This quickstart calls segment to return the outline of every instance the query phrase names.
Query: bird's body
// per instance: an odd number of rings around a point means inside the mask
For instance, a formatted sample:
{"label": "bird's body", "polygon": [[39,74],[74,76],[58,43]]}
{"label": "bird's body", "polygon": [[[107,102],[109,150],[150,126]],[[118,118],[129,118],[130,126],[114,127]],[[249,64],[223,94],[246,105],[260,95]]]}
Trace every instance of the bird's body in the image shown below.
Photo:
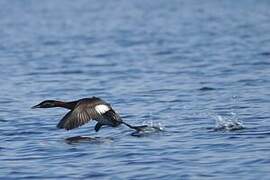
{"label": "bird's body", "polygon": [[135,130],[139,130],[146,126],[132,126],[122,121],[122,120],[118,113],[113,110],[110,104],[101,99],[96,97],[90,98],[85,98],[74,101],[67,102],[52,100],[48,100],[44,101],[37,105],[31,108],[47,108],[60,107],[65,108],[70,110],[60,121],[57,126],[58,128],[63,129],[70,130],[79,127],[92,120],[98,121],[95,127],[96,132],[104,125],[113,126],[111,127],[116,127],[122,123]]}
{"label": "bird's body", "polygon": [[122,121],[119,115],[114,111],[110,105],[101,99],[96,97],[91,97],[93,98],[86,98],[80,99],[76,101],[66,102],[51,100],[46,100],[35,106],[32,108],[45,108],[60,107],[65,108],[70,110],[60,121],[57,126],[58,128],[63,129],[70,130],[78,127],[83,125],[91,120],[96,120],[97,122],[95,129],[97,131],[104,125],[108,125],[114,127],[119,126],[122,122]]}

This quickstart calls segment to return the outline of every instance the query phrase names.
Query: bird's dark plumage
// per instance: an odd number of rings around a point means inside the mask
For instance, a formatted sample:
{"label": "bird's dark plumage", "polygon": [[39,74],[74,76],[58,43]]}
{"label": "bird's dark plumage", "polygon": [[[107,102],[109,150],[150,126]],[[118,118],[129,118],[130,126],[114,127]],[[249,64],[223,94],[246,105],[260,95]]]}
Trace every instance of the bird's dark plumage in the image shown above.
{"label": "bird's dark plumage", "polygon": [[37,105],[32,108],[41,108],[62,107],[70,110],[60,121],[57,126],[59,128],[69,130],[76,128],[83,125],[91,120],[95,120],[98,122],[95,127],[95,130],[98,131],[103,125],[107,125],[115,127],[121,124],[122,120],[118,114],[114,111],[110,105],[101,99],[96,97],[91,97],[93,98],[86,98],[75,101],[69,102],[65,102],[50,100],[44,101]]}

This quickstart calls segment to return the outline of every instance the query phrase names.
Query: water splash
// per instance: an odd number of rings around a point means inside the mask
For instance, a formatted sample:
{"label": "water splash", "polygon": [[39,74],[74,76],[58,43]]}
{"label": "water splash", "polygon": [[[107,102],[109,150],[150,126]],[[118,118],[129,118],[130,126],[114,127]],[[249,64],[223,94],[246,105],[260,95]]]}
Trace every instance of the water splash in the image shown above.
{"label": "water splash", "polygon": [[130,135],[140,137],[142,136],[145,136],[160,132],[164,131],[164,126],[160,123],[155,123],[152,121],[146,121],[142,123],[144,124],[143,125],[147,126],[146,127],[141,129],[142,130],[134,132]]}
{"label": "water splash", "polygon": [[225,131],[229,131],[240,130],[245,128],[242,121],[240,120],[239,119],[236,113],[231,113],[231,116],[227,117],[219,115],[215,115],[214,118],[216,123],[215,126],[214,130],[217,131],[221,130]]}

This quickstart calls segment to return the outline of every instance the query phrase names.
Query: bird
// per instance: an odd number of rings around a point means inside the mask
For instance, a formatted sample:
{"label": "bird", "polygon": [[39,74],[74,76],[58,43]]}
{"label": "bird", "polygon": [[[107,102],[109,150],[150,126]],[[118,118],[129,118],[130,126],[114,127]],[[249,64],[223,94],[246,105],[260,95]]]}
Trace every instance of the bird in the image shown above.
{"label": "bird", "polygon": [[97,133],[103,125],[107,125],[112,127],[116,127],[122,124],[126,125],[128,127],[137,131],[141,131],[143,127],[144,128],[148,126],[145,125],[141,126],[133,126],[123,121],[119,114],[112,108],[110,104],[100,98],[94,96],[90,98],[83,98],[78,100],[65,102],[56,100],[46,100],[32,107],[32,109],[39,108],[50,108],[59,107],[64,108],[70,110],[59,122],[56,127],[60,129],[71,130],[77,128],[87,123],[91,120],[97,121],[94,129]]}

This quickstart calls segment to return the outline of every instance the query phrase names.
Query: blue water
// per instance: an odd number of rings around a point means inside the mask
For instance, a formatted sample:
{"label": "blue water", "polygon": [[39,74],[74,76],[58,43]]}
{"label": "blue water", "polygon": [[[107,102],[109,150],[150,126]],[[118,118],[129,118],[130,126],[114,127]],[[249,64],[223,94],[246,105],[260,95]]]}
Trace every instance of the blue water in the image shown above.
{"label": "blue water", "polygon": [[[78,1],[50,0],[45,1],[25,0],[18,1],[0,0],[0,7],[0,146],[0,179],[7,179],[146,179],[269,179],[270,171],[270,23],[269,1],[243,0],[235,1],[231,0],[217,1],[212,0],[200,1],[193,0],[185,1],[140,0],[132,1],[93,1],[82,0]],[[98,96],[109,102],[128,123],[135,125],[149,124],[164,130],[162,131],[153,130],[134,135],[134,131],[124,126],[114,128],[104,127],[96,134],[93,122],[72,131],[59,130],[55,126],[67,111],[63,109],[29,109],[34,105],[46,99],[71,100],[93,96]],[[71,142],[65,139],[76,136],[88,136],[90,140]]]}

